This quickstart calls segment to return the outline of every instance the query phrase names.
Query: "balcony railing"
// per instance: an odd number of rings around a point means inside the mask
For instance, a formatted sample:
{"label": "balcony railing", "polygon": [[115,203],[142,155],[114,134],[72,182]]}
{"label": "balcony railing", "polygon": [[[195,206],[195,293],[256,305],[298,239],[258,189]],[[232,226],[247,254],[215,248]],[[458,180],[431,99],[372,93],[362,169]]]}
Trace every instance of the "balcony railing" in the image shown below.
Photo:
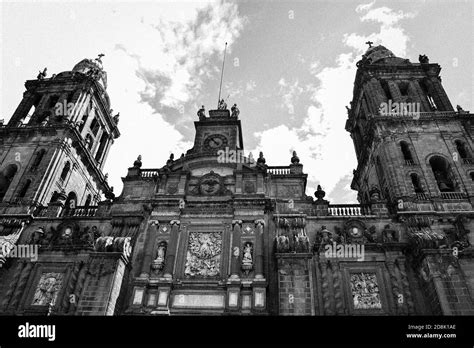
{"label": "balcony railing", "polygon": [[93,217],[96,215],[98,208],[97,206],[87,206],[89,207],[83,206],[79,206],[75,208],[65,209],[63,212],[63,216],[72,217]]}
{"label": "balcony railing", "polygon": [[461,192],[441,192],[441,196],[443,199],[452,200],[464,199],[465,198],[465,194]]}
{"label": "balcony railing", "polygon": [[333,205],[329,205],[328,208],[328,215],[333,216],[356,216],[371,215],[371,211],[369,206],[362,205],[358,204],[335,204]]}
{"label": "balcony railing", "polygon": [[290,174],[290,168],[285,166],[273,166],[267,168],[267,172],[271,173],[273,175],[286,175]]}
{"label": "balcony railing", "polygon": [[463,164],[474,164],[474,158],[463,158],[462,161],[463,159]]}
{"label": "balcony railing", "polygon": [[140,176],[144,178],[152,178],[159,175],[158,169],[144,169],[140,171]]}
{"label": "balcony railing", "polygon": [[405,160],[405,165],[410,166],[414,166],[415,164],[415,162],[411,159],[407,159],[409,160]]}
{"label": "balcony railing", "polygon": [[419,193],[415,193],[417,201],[418,200],[428,200],[428,196],[424,193],[418,192]]}

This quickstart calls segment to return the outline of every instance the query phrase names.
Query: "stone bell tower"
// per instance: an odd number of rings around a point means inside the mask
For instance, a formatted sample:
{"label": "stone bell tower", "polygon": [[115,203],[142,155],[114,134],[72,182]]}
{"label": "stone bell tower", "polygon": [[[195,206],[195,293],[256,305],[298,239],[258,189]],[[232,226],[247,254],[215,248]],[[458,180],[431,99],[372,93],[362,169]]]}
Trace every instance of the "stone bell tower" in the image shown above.
{"label": "stone bell tower", "polygon": [[5,210],[12,204],[23,206],[26,212],[38,206],[59,204],[69,209],[79,205],[95,205],[100,199],[101,193],[110,191],[107,180],[102,171],[109,150],[114,141],[120,134],[117,127],[118,115],[113,116],[107,91],[107,75],[102,66],[101,55],[94,60],[85,59],[75,65],[72,71],[67,71],[47,77],[46,69],[38,74],[37,80],[30,80],[25,83],[26,90],[20,103],[6,126],[0,127],[0,203]]}
{"label": "stone bell tower", "polygon": [[418,64],[398,57],[381,45],[368,49],[358,64],[353,96],[346,126],[354,142],[358,161],[351,187],[358,191],[359,200],[363,203],[387,207],[391,220],[400,222],[402,227],[401,241],[409,243],[406,252],[408,263],[418,277],[425,301],[432,314],[455,315],[472,313],[474,306],[473,299],[466,295],[466,289],[472,288],[473,270],[473,241],[471,233],[474,190],[474,170],[472,130],[471,124],[473,115],[458,105],[454,111],[441,82],[440,65],[429,62],[428,56],[420,55]]}
{"label": "stone bell tower", "polygon": [[470,122],[472,115],[459,106],[454,110],[441,83],[440,71],[441,67],[435,63],[430,63],[428,57],[420,54],[419,63],[413,63],[406,59],[397,57],[389,50],[381,45],[369,48],[357,65],[358,67],[351,106],[348,110],[347,131],[351,133],[358,160],[358,168],[354,172],[352,188],[358,191],[360,203],[367,203],[379,199],[387,201],[392,211],[412,209],[413,204],[421,204],[435,210],[449,210],[448,206],[454,202],[469,210],[473,195],[474,163],[472,156],[473,147]]}

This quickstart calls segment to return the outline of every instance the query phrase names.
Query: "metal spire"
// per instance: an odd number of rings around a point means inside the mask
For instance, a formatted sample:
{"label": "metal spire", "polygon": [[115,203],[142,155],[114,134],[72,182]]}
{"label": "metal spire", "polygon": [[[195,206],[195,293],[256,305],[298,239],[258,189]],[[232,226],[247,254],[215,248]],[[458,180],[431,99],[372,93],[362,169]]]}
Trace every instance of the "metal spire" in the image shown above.
{"label": "metal spire", "polygon": [[221,93],[223,77],[224,72],[225,58],[226,54],[227,42],[225,43],[225,47],[223,61],[221,75],[219,91],[218,102],[218,108],[221,98]]}

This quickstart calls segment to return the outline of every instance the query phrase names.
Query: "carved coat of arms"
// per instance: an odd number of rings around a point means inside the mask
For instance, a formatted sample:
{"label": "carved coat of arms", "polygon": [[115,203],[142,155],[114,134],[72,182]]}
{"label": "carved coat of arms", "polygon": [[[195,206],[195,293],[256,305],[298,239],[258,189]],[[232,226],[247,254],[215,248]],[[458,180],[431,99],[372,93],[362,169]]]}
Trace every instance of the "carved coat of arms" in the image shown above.
{"label": "carved coat of arms", "polygon": [[220,232],[208,233],[201,233],[195,232],[190,234],[189,238],[187,255],[185,269],[185,275],[189,277],[212,277],[217,276],[221,273],[219,272],[222,248],[222,235]]}

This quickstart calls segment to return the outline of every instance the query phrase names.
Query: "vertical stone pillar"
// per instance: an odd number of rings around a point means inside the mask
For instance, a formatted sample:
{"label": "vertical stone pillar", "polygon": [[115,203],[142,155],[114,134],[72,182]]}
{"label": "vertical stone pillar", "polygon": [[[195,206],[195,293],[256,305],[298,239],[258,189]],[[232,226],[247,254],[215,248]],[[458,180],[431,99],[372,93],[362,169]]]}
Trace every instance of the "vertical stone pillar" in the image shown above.
{"label": "vertical stone pillar", "polygon": [[170,241],[169,246],[167,252],[164,273],[164,278],[172,278],[174,269],[175,256],[178,244],[178,239],[180,227],[180,220],[173,220],[170,222],[171,226],[171,230]]}
{"label": "vertical stone pillar", "polygon": [[152,233],[158,229],[160,223],[156,220],[150,220],[151,225],[148,228],[147,234],[145,239],[144,248],[142,267],[141,271],[140,278],[148,278],[150,274],[150,265],[152,260],[155,242],[155,238],[153,238]]}
{"label": "vertical stone pillar", "polygon": [[241,232],[242,220],[233,220],[232,223],[233,227],[232,238],[232,245],[231,268],[231,274],[230,279],[239,279],[240,259],[240,254],[241,250],[240,244],[241,236]]}
{"label": "vertical stone pillar", "polygon": [[255,251],[256,251],[255,274],[256,274],[255,278],[259,279],[263,279],[264,278],[263,273],[263,236],[265,223],[263,219],[259,219],[261,220],[255,220],[256,232],[256,246]]}

